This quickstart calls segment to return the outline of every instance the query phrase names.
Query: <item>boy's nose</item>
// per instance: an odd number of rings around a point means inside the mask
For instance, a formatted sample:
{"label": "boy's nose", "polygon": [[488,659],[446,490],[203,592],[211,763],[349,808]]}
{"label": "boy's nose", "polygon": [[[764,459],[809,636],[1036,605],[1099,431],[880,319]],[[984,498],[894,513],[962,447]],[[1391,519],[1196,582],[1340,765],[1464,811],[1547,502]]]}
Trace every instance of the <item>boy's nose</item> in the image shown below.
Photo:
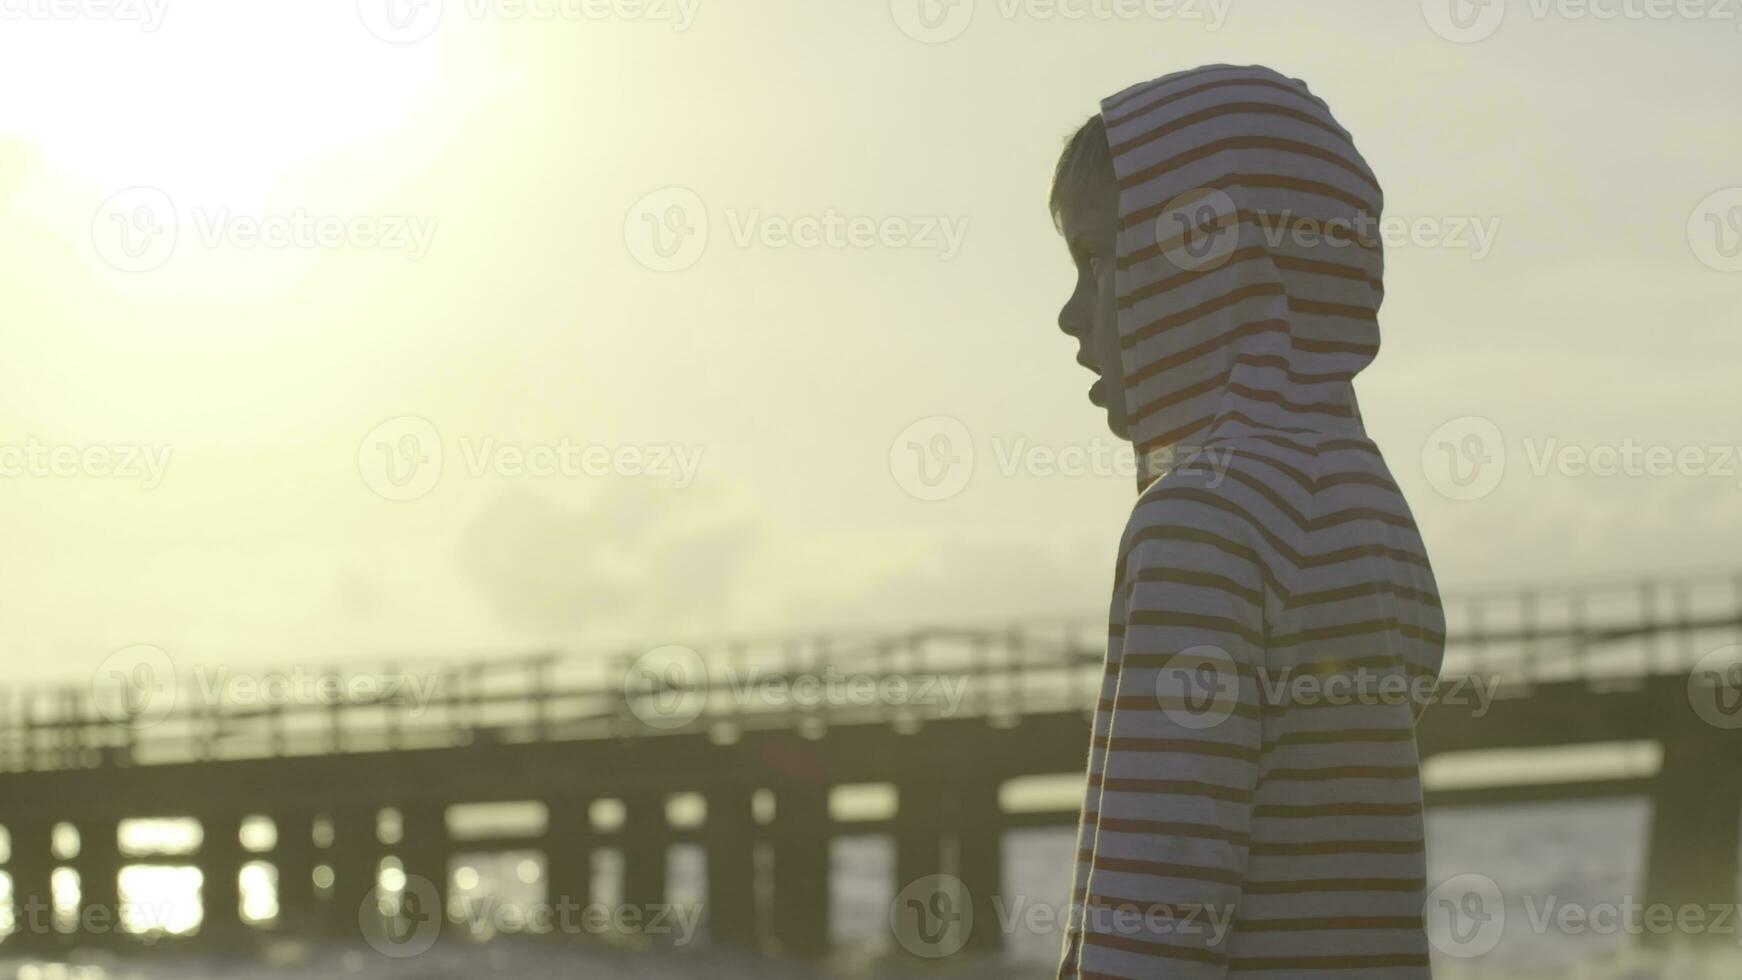
{"label": "boy's nose", "polygon": [[1058,318],[1058,324],[1061,331],[1071,337],[1079,339],[1086,335],[1087,319],[1083,314],[1080,304],[1073,299],[1061,308]]}

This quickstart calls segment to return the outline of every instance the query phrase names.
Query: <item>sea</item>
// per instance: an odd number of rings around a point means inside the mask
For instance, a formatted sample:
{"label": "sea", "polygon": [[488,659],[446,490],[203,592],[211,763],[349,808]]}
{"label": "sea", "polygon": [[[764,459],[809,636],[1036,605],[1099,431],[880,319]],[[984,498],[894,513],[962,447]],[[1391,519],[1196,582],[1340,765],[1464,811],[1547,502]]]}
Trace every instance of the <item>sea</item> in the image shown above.
{"label": "sea", "polygon": [[[131,954],[79,952],[55,962],[7,959],[0,941],[0,980],[199,980],[228,977],[264,980],[351,977],[391,980],[611,978],[630,980],[799,980],[819,977],[846,980],[1051,980],[1059,940],[1049,915],[1035,915],[1020,903],[1039,902],[1061,910],[1069,885],[1073,835],[1068,830],[1027,830],[1006,834],[1005,892],[1011,896],[993,927],[1004,931],[1001,953],[921,960],[900,949],[889,923],[894,884],[892,848],[880,838],[844,838],[832,848],[832,935],[839,952],[824,962],[804,963],[712,950],[704,941],[640,951],[604,943],[550,941],[550,937],[498,936],[486,942],[445,941],[415,956],[393,959],[367,947],[281,942],[245,958],[160,950]],[[1432,812],[1429,822],[1430,883],[1459,879],[1493,884],[1481,939],[1435,937],[1435,977],[1510,980],[1730,980],[1742,976],[1742,931],[1734,910],[1708,910],[1699,935],[1657,944],[1641,942],[1646,917],[1615,914],[1640,899],[1650,818],[1649,801],[1625,800],[1449,809]]]}

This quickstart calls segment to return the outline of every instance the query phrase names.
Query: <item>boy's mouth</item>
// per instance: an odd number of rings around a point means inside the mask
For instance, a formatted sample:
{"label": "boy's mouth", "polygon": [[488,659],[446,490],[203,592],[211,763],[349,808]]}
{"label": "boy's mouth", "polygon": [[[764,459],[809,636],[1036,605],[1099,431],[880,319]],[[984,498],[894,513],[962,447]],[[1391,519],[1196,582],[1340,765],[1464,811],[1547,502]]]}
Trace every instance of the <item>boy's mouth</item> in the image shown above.
{"label": "boy's mouth", "polygon": [[1107,407],[1105,401],[1105,394],[1104,379],[1097,379],[1091,386],[1089,390],[1088,395],[1090,402],[1095,405],[1103,408]]}

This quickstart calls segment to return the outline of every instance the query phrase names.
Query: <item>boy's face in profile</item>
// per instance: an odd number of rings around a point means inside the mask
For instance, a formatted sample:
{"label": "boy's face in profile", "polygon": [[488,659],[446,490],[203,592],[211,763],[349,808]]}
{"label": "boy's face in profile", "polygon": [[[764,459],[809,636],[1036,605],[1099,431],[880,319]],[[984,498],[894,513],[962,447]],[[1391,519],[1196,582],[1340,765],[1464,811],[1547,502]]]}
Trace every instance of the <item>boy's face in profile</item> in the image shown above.
{"label": "boy's face in profile", "polygon": [[1129,438],[1118,331],[1114,272],[1118,215],[1118,189],[1110,173],[1084,175],[1060,200],[1060,225],[1077,270],[1076,287],[1057,318],[1061,329],[1079,342],[1078,362],[1100,376],[1089,391],[1090,401],[1106,410],[1110,429],[1121,438]]}

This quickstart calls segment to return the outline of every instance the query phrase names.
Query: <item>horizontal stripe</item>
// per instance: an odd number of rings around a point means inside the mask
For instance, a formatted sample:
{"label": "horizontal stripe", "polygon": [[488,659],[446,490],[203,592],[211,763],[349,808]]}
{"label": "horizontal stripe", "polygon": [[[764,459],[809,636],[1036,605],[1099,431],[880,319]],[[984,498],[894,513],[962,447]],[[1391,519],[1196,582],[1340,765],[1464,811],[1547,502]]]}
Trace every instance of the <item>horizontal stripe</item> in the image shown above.
{"label": "horizontal stripe", "polygon": [[1123,833],[1134,833],[1208,840],[1216,840],[1242,845],[1247,843],[1247,834],[1224,827],[1176,821],[1154,820],[1123,820],[1111,818],[1102,818],[1097,814],[1090,813],[1090,817],[1095,819],[1096,825],[1102,829]]}
{"label": "horizontal stripe", "polygon": [[1235,101],[1220,104],[1189,113],[1111,146],[1111,152],[1115,160],[1139,148],[1204,124],[1238,114],[1268,116],[1300,122],[1340,138],[1343,134],[1315,113],[1273,103],[1254,101]]}
{"label": "horizontal stripe", "polygon": [[1396,841],[1368,840],[1328,840],[1306,842],[1284,841],[1262,841],[1250,847],[1250,853],[1256,857],[1285,856],[1313,856],[1355,854],[1421,854],[1426,850],[1422,840]]}
{"label": "horizontal stripe", "polygon": [[1244,149],[1266,150],[1314,158],[1341,168],[1369,185],[1377,196],[1382,191],[1362,167],[1344,155],[1316,145],[1288,138],[1261,136],[1237,136],[1211,142],[1139,170],[1119,179],[1118,186],[1123,189],[1143,184],[1188,165],[1228,151]]}
{"label": "horizontal stripe", "polygon": [[1328,930],[1371,929],[1384,930],[1423,930],[1425,921],[1421,915],[1411,916],[1357,916],[1263,919],[1242,918],[1237,920],[1234,930],[1247,933],[1260,932],[1298,931],[1313,932]]}
{"label": "horizontal stripe", "polygon": [[1234,802],[1248,802],[1252,796],[1251,790],[1224,786],[1193,780],[1134,779],[1090,777],[1091,785],[1100,784],[1104,789],[1115,792],[1191,796]]}
{"label": "horizontal stripe", "polygon": [[1231,972],[1265,971],[1304,971],[1390,969],[1402,967],[1418,967],[1425,970],[1429,965],[1429,957],[1424,954],[1399,953],[1332,956],[1252,957],[1230,960],[1228,965]]}
{"label": "horizontal stripe", "polygon": [[1419,892],[1426,889],[1425,879],[1419,878],[1402,879],[1384,878],[1324,878],[1281,881],[1246,880],[1243,887],[1247,893],[1258,895],[1303,894],[1323,892]]}
{"label": "horizontal stripe", "polygon": [[[1192,86],[1155,101],[1144,103],[1138,102],[1143,96],[1154,94],[1155,89],[1151,86],[1132,93],[1112,103],[1119,111],[1110,113],[1104,109],[1103,115],[1108,126],[1116,126],[1188,98],[1214,91],[1247,86],[1268,88],[1295,97],[1301,97],[1299,86],[1249,74],[1228,77]],[[1251,70],[1229,66],[1228,72],[1249,72]]]}
{"label": "horizontal stripe", "polygon": [[1124,873],[1202,881],[1224,884],[1237,884],[1242,880],[1237,872],[1218,868],[1108,857],[1097,854],[1092,864],[1095,869]]}
{"label": "horizontal stripe", "polygon": [[[1325,182],[1282,174],[1255,172],[1230,172],[1208,180],[1198,181],[1191,191],[1220,191],[1224,193],[1237,190],[1259,189],[1294,192],[1337,202],[1351,208],[1357,213],[1377,216],[1381,210],[1378,205]],[[1151,222],[1175,209],[1175,201],[1169,200],[1121,214],[1117,226],[1122,231]]]}

